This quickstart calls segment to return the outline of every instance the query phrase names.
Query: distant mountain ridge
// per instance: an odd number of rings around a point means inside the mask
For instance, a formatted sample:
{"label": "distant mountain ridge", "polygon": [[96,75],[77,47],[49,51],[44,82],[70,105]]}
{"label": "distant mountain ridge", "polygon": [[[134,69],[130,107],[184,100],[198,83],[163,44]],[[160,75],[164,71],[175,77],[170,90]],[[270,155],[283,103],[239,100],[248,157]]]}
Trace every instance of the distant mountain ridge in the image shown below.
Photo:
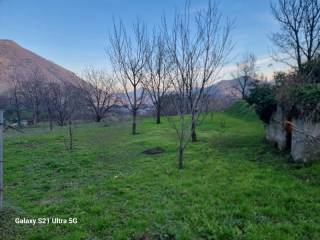
{"label": "distant mountain ridge", "polygon": [[[206,88],[206,93],[210,95],[211,107],[212,109],[217,110],[222,110],[226,109],[230,107],[240,100],[241,100],[242,97],[239,91],[236,90],[239,85],[239,79],[233,79],[229,80],[222,80],[215,83],[210,86]],[[254,80],[253,79],[249,81],[251,84]]]}
{"label": "distant mountain ridge", "polygon": [[[4,95],[11,87],[10,81],[12,81],[11,76],[11,68],[14,67],[16,72],[25,79],[32,73],[33,69],[37,68],[44,74],[47,81],[51,81],[59,83],[69,83],[77,86],[77,85],[83,81],[72,72],[22,47],[12,40],[0,40],[0,95]],[[238,83],[237,78],[232,80],[223,80],[215,83],[207,88],[205,92],[209,93],[211,101],[220,103],[219,108],[226,108],[241,98],[240,93],[235,91],[235,87]],[[128,104],[126,93],[119,93],[118,96],[121,99],[123,104]],[[151,106],[152,102],[146,91],[146,97],[144,103],[147,106]],[[141,95],[142,89],[138,89],[138,95]],[[132,91],[128,94],[132,96]]]}
{"label": "distant mountain ridge", "polygon": [[[210,96],[209,99],[214,104],[213,108],[216,108],[222,110],[222,109],[226,109],[234,104],[235,102],[239,101],[242,97],[239,91],[236,90],[236,87],[239,83],[239,79],[233,79],[229,80],[224,80],[218,81],[207,87],[204,92]],[[150,97],[149,98],[148,93],[149,92],[145,91],[145,95],[143,103],[147,106],[151,106],[152,105],[152,101]],[[118,96],[122,103],[125,104],[129,104],[126,93],[119,93]],[[142,88],[138,88],[137,93],[138,97],[140,97],[142,92]],[[129,92],[128,94],[132,99],[133,95],[133,92]],[[253,79],[249,81],[251,83],[256,80],[254,79]]]}
{"label": "distant mountain ridge", "polygon": [[14,68],[18,75],[22,76],[22,79],[26,79],[33,69],[38,68],[44,75],[47,81],[51,81],[59,83],[70,83],[76,85],[82,80],[78,77],[72,72],[42,57],[33,52],[22,47],[15,42],[11,40],[0,40],[0,95],[6,93],[10,88],[12,79],[11,74],[12,68]]}

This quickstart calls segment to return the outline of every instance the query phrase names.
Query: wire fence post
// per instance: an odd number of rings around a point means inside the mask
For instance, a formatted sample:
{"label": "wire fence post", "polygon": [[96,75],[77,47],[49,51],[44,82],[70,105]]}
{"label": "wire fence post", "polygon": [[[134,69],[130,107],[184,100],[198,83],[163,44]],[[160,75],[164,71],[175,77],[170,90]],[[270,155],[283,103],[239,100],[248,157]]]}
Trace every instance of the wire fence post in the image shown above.
{"label": "wire fence post", "polygon": [[4,189],[3,185],[3,161],[3,129],[4,131],[3,125],[4,121],[3,120],[3,110],[0,109],[0,208],[3,208],[3,193]]}

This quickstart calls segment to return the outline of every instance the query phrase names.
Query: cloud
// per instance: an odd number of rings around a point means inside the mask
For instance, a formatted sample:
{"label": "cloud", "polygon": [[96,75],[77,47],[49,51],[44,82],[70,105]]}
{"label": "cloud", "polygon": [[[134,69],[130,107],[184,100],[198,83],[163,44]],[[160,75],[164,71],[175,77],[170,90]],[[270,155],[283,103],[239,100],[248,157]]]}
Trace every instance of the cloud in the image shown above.
{"label": "cloud", "polygon": [[[274,72],[281,71],[286,71],[290,68],[287,65],[277,62],[271,57],[266,55],[267,56],[262,56],[258,57],[256,62],[257,70],[258,74],[262,74],[269,80],[273,78]],[[229,79],[233,78],[232,74],[234,74],[237,70],[237,65],[234,63],[226,66],[222,69],[220,78],[218,79]]]}

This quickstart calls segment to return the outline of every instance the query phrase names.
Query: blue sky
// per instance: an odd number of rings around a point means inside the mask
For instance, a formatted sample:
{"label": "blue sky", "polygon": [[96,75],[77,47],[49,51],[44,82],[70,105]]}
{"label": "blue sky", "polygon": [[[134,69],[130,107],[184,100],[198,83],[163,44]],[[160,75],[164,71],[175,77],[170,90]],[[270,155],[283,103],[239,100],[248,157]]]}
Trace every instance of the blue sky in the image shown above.
{"label": "blue sky", "polygon": [[[79,74],[86,66],[106,67],[107,63],[106,49],[108,44],[108,34],[112,26],[112,18],[122,18],[125,24],[130,25],[138,16],[150,25],[157,24],[164,12],[168,16],[172,16],[176,8],[183,8],[185,0],[41,0],[0,0],[0,39],[12,39],[22,46]],[[279,66],[273,64],[271,68],[269,55],[272,45],[267,37],[279,27],[273,19],[270,11],[269,0],[225,0],[219,2],[221,11],[223,15],[235,20],[236,26],[233,32],[235,46],[227,72],[233,69],[233,65],[242,54],[247,51],[253,52],[259,60],[260,70],[268,75]],[[194,10],[207,6],[207,0],[191,0],[191,5]]]}

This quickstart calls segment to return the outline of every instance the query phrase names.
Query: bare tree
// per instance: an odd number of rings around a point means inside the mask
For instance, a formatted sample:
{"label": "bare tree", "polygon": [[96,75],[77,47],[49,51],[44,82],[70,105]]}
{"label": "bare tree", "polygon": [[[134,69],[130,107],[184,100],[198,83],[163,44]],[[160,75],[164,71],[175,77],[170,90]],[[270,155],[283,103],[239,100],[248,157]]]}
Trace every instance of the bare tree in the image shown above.
{"label": "bare tree", "polygon": [[81,96],[81,90],[77,87],[73,85],[66,83],[61,84],[55,83],[50,84],[51,93],[53,98],[52,107],[56,120],[59,126],[64,126],[68,123],[68,139],[67,150],[73,150],[74,143],[73,124],[73,120],[75,115],[79,109],[82,105],[82,101]]}
{"label": "bare tree", "polygon": [[68,126],[69,140],[69,145],[68,147],[70,151],[72,151],[74,146],[74,138],[73,129],[73,125],[72,118],[70,118],[68,122]]}
{"label": "bare tree", "polygon": [[308,62],[315,58],[319,54],[320,42],[320,4],[319,0],[274,0],[271,5],[272,12],[275,19],[279,22],[281,29],[278,33],[274,33],[271,38],[274,44],[278,47],[280,54],[274,54],[275,59],[286,63],[292,66],[292,62],[293,60],[300,71],[303,62]]}
{"label": "bare tree", "polygon": [[74,130],[73,123],[75,116],[76,118],[77,113],[81,113],[80,112],[79,106],[83,106],[83,100],[80,96],[80,98],[77,98],[77,96],[81,95],[81,91],[78,90],[80,89],[72,85],[67,86],[67,90],[69,90],[69,96],[67,97],[68,115],[68,122],[69,128],[68,126],[69,132],[68,130],[69,136],[69,150],[72,151],[74,147]]}
{"label": "bare tree", "polygon": [[114,20],[113,32],[110,36],[111,48],[109,55],[114,68],[115,73],[125,92],[129,108],[132,114],[132,134],[136,134],[136,122],[138,111],[143,101],[145,91],[142,84],[145,77],[145,68],[147,60],[147,37],[146,26],[138,19],[134,25],[133,23],[133,35],[128,35],[127,31],[121,22],[117,25]]}
{"label": "bare tree", "polygon": [[52,102],[56,121],[59,126],[64,126],[67,119],[68,110],[67,109],[67,103],[65,91],[63,89],[58,83],[52,83],[51,86],[51,88],[53,96],[54,101]]}
{"label": "bare tree", "polygon": [[[176,120],[171,120],[179,138],[179,167],[183,168],[183,159],[184,151],[191,136],[193,142],[197,140],[196,129],[199,123],[199,117],[204,112],[209,101],[208,100],[207,88],[216,80],[221,69],[224,65],[227,57],[231,50],[232,46],[230,38],[231,25],[228,21],[224,24],[221,19],[221,15],[217,6],[209,1],[207,9],[196,12],[195,20],[191,16],[188,1],[185,10],[182,14],[176,14],[173,26],[170,32],[166,29],[167,37],[168,52],[170,53],[174,69],[170,72],[172,76],[171,78],[172,90],[169,95],[178,115]],[[191,120],[186,114],[191,113]]]}
{"label": "bare tree", "polygon": [[13,66],[12,68],[11,66],[10,80],[11,78],[10,84],[11,82],[10,99],[11,104],[14,108],[14,113],[15,111],[18,126],[21,127],[21,123],[22,105],[23,107],[22,98],[22,91],[21,84],[22,78],[23,78],[21,74],[18,74],[18,72],[15,66]]}
{"label": "bare tree", "polygon": [[100,122],[105,116],[112,106],[117,102],[117,98],[115,92],[115,83],[112,77],[102,70],[96,70],[92,68],[85,69],[84,78],[87,82],[80,82],[80,89],[83,96],[86,104],[94,113],[96,122]]}
{"label": "bare tree", "polygon": [[59,126],[63,126],[67,123],[69,119],[71,119],[73,114],[76,109],[80,104],[78,103],[79,99],[79,96],[75,86],[66,83],[62,84],[55,83],[51,83],[50,88],[51,88],[53,100],[52,105],[55,116],[55,118]]}
{"label": "bare tree", "polygon": [[233,87],[236,93],[240,94],[244,101],[247,97],[249,93],[249,91],[252,86],[252,84],[257,75],[256,58],[254,54],[250,53],[246,53],[242,58],[241,62],[237,64],[237,68],[236,73],[232,74],[234,79],[236,79],[236,83]]}
{"label": "bare tree", "polygon": [[36,126],[39,120],[41,101],[43,87],[46,80],[44,75],[39,68],[34,68],[31,73],[28,77],[26,81],[21,81],[21,92],[24,99],[24,104],[25,104],[32,109],[33,121],[33,125]]}
{"label": "bare tree", "polygon": [[162,101],[170,86],[169,78],[170,64],[168,61],[168,55],[163,34],[164,33],[156,33],[154,30],[153,37],[148,45],[147,62],[146,67],[147,77],[143,83],[144,87],[147,91],[154,106],[156,113],[156,123],[160,125],[161,119]]}
{"label": "bare tree", "polygon": [[54,82],[49,82],[45,84],[42,89],[42,103],[44,108],[47,113],[49,123],[49,127],[51,131],[53,130],[54,114],[54,108],[55,96],[54,91],[56,86]]}

